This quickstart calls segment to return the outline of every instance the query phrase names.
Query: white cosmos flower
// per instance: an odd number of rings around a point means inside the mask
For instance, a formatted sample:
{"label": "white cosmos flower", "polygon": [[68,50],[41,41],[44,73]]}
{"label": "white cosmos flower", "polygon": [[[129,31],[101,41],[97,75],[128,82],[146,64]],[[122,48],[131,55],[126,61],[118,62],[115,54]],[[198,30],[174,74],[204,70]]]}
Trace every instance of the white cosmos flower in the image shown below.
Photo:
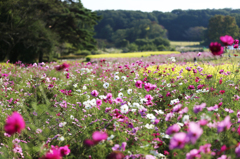
{"label": "white cosmos flower", "polygon": [[123,93],[120,92],[118,95],[118,97],[122,98],[123,97]]}
{"label": "white cosmos flower", "polygon": [[126,78],[126,76],[122,76],[121,79],[124,81],[126,81],[127,76]]}
{"label": "white cosmos flower", "polygon": [[73,115],[72,116],[71,114],[70,119],[74,120],[75,119]]}
{"label": "white cosmos flower", "polygon": [[114,76],[114,80],[119,80],[119,76]]}
{"label": "white cosmos flower", "polygon": [[184,83],[179,83],[179,85],[182,85]]}
{"label": "white cosmos flower", "polygon": [[140,101],[141,105],[142,104],[145,102],[147,102],[147,99],[145,98],[141,98]]}
{"label": "white cosmos flower", "polygon": [[119,73],[120,72],[115,72],[114,74],[116,77]]}
{"label": "white cosmos flower", "polygon": [[183,123],[190,121],[189,120],[189,115],[184,115],[182,119]]}
{"label": "white cosmos flower", "polygon": [[114,125],[115,127],[119,127],[119,123],[116,121],[115,120]]}
{"label": "white cosmos flower", "polygon": [[82,89],[85,90],[88,88],[85,86],[84,85]]}
{"label": "white cosmos flower", "polygon": [[57,138],[57,140],[62,141],[64,141],[64,137],[62,136],[61,136]]}
{"label": "white cosmos flower", "polygon": [[82,91],[79,89],[77,90],[75,91],[79,93]]}
{"label": "white cosmos flower", "polygon": [[170,137],[170,136],[164,133],[160,133],[162,137],[162,138],[166,138],[169,139]]}
{"label": "white cosmos flower", "polygon": [[127,113],[129,109],[127,105],[125,104],[121,106],[121,112],[123,113]]}
{"label": "white cosmos flower", "polygon": [[108,88],[109,87],[109,83],[105,82],[103,85],[104,88]]}
{"label": "white cosmos flower", "polygon": [[176,124],[180,126],[181,127],[185,124],[177,122]]}
{"label": "white cosmos flower", "polygon": [[90,104],[87,104],[86,106],[85,104],[85,108],[88,109],[86,110],[91,109],[91,105]]}
{"label": "white cosmos flower", "polygon": [[169,83],[168,82],[167,87],[171,87],[171,84]]}
{"label": "white cosmos flower", "polygon": [[140,106],[139,103],[134,103],[133,102],[132,107],[139,107]]}
{"label": "white cosmos flower", "polygon": [[107,138],[107,140],[111,140],[116,136],[112,135],[111,136]]}
{"label": "white cosmos flower", "polygon": [[132,92],[132,89],[128,89],[127,92],[129,94],[133,93]]}
{"label": "white cosmos flower", "polygon": [[100,100],[101,99],[105,99],[107,97],[103,95],[99,95]]}
{"label": "white cosmos flower", "polygon": [[78,84],[77,83],[72,86],[76,88]]}
{"label": "white cosmos flower", "polygon": [[153,110],[158,114],[163,114],[165,113],[161,110]]}
{"label": "white cosmos flower", "polygon": [[132,112],[136,112],[137,109],[131,109]]}
{"label": "white cosmos flower", "polygon": [[157,118],[152,114],[147,114],[146,117],[151,120],[155,120]]}
{"label": "white cosmos flower", "polygon": [[147,124],[144,126],[148,129],[154,129],[154,125],[152,124]]}

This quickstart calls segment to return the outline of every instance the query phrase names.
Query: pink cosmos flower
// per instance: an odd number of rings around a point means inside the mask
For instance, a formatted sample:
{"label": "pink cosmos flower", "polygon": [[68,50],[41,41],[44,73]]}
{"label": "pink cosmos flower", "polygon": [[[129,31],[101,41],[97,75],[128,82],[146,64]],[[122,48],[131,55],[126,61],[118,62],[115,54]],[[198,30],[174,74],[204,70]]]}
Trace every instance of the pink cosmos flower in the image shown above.
{"label": "pink cosmos flower", "polygon": [[146,154],[145,159],[156,159],[156,157],[151,155],[147,155]]}
{"label": "pink cosmos flower", "polygon": [[236,49],[240,46],[238,44],[234,44],[234,48]]}
{"label": "pink cosmos flower", "polygon": [[202,53],[200,51],[197,55],[198,57],[201,56]]}
{"label": "pink cosmos flower", "polygon": [[102,104],[102,100],[101,99],[97,99],[96,102],[97,106],[101,106]]}
{"label": "pink cosmos flower", "polygon": [[199,151],[206,154],[211,152],[211,148],[210,150],[211,144],[204,144],[206,145],[200,146]]}
{"label": "pink cosmos flower", "polygon": [[60,154],[62,157],[67,155],[71,152],[68,145],[63,146],[65,147],[61,147],[59,148]]}
{"label": "pink cosmos flower", "polygon": [[177,104],[177,105],[173,107],[172,111],[175,112],[177,112],[181,109],[182,105],[183,104]]}
{"label": "pink cosmos flower", "polygon": [[58,149],[51,149],[50,151],[46,153],[44,157],[41,159],[62,159],[62,155],[61,157],[60,153]]}
{"label": "pink cosmos flower", "polygon": [[112,93],[107,93],[107,97],[106,95],[107,99],[108,100],[112,98]]}
{"label": "pink cosmos flower", "polygon": [[190,159],[201,158],[201,156],[199,152],[199,150],[195,149],[192,150],[188,153],[186,155],[186,159]]}
{"label": "pink cosmos flower", "polygon": [[98,92],[97,90],[93,90],[91,93],[92,96],[97,97],[99,93]]}
{"label": "pink cosmos flower", "polygon": [[240,143],[235,149],[236,156],[239,157],[240,157]]}
{"label": "pink cosmos flower", "polygon": [[137,82],[136,80],[135,86],[138,88],[142,88],[142,81],[138,80]]}
{"label": "pink cosmos flower", "polygon": [[230,116],[226,116],[228,117],[225,117],[225,119],[217,124],[217,129],[218,133],[223,131],[227,129],[230,129],[231,125]]}
{"label": "pink cosmos flower", "polygon": [[103,132],[96,131],[92,134],[92,138],[95,142],[99,142],[103,140],[106,140],[108,137],[107,133]]}
{"label": "pink cosmos flower", "polygon": [[175,135],[171,138],[169,147],[171,150],[174,149],[180,149],[184,148],[185,144],[187,140],[187,136],[186,133],[181,132],[179,133],[173,134]]}
{"label": "pink cosmos flower", "polygon": [[90,147],[95,145],[96,144],[93,140],[89,139],[85,139],[83,143],[85,145]]}
{"label": "pink cosmos flower", "polygon": [[152,85],[150,83],[146,83],[144,86],[144,88],[148,93],[151,89]]}
{"label": "pink cosmos flower", "polygon": [[237,39],[235,39],[234,42],[234,44],[239,44],[239,40]]}
{"label": "pink cosmos flower", "polygon": [[149,102],[153,100],[153,97],[151,95],[147,94],[145,97],[145,100],[146,98]]}
{"label": "pink cosmos flower", "polygon": [[125,151],[125,149],[127,144],[128,143],[124,142],[122,144],[122,146],[121,146],[117,144],[113,145],[115,146],[111,148],[113,149],[111,150],[116,151]]}
{"label": "pink cosmos flower", "polygon": [[225,92],[225,90],[220,90],[219,92],[220,94],[224,94]]}
{"label": "pink cosmos flower", "polygon": [[188,141],[189,141],[193,144],[195,144],[198,138],[202,135],[203,131],[203,130],[200,126],[200,125],[194,122],[190,122],[189,125],[188,133],[187,135]]}
{"label": "pink cosmos flower", "polygon": [[190,85],[189,84],[188,89],[192,89],[191,90],[195,89],[194,85]]}
{"label": "pink cosmos flower", "polygon": [[193,109],[194,113],[196,114],[201,111],[204,110],[202,109],[206,107],[206,103],[203,103],[199,105],[195,105]]}
{"label": "pink cosmos flower", "polygon": [[175,124],[167,128],[166,133],[166,134],[171,135],[171,134],[179,132],[180,128],[181,127],[177,124]]}
{"label": "pink cosmos flower", "polygon": [[115,151],[113,152],[108,155],[107,155],[106,159],[123,159],[125,157],[123,153],[118,151]]}
{"label": "pink cosmos flower", "polygon": [[225,155],[221,155],[223,156],[216,158],[219,159],[227,159],[229,158]]}
{"label": "pink cosmos flower", "polygon": [[17,133],[21,133],[21,129],[22,131],[25,127],[25,122],[23,118],[19,113],[15,112],[13,112],[13,114],[7,118],[6,123],[4,128],[6,133],[10,134],[8,135],[14,135],[12,134],[19,132]]}
{"label": "pink cosmos flower", "polygon": [[197,73],[197,70],[195,69],[193,69],[193,73]]}
{"label": "pink cosmos flower", "polygon": [[212,42],[211,44],[210,42],[209,48],[212,53],[214,56],[219,55],[220,55],[224,52],[224,48],[222,47],[220,43],[216,42]]}
{"label": "pink cosmos flower", "polygon": [[230,36],[228,35],[224,35],[226,36],[221,36],[220,39],[222,43],[226,46],[229,46],[233,44],[234,43],[234,39]]}
{"label": "pink cosmos flower", "polygon": [[63,64],[56,67],[54,68],[58,71],[60,71],[64,69],[69,67],[69,64],[63,63]]}

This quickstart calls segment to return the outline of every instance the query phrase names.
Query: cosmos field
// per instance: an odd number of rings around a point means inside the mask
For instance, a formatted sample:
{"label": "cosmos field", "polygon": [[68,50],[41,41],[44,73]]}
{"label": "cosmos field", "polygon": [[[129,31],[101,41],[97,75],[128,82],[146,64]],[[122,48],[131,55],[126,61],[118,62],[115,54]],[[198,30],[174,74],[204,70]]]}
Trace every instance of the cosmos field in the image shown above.
{"label": "cosmos field", "polygon": [[[183,158],[191,159],[196,158],[214,158],[223,159],[240,157],[240,126],[239,96],[240,89],[239,84],[240,76],[238,63],[226,61],[226,57],[214,56],[216,52],[210,53],[198,53],[162,55],[140,58],[119,59],[115,58],[98,59],[93,63],[68,62],[60,64],[56,63],[23,64],[19,61],[15,64],[1,64],[0,81],[1,86],[0,97],[1,112],[0,119],[0,154],[1,158],[26,158],[59,159],[65,158],[72,159],[84,158],[89,159],[120,159],[124,158],[128,159]],[[196,57],[197,62],[192,62],[192,57]]]}

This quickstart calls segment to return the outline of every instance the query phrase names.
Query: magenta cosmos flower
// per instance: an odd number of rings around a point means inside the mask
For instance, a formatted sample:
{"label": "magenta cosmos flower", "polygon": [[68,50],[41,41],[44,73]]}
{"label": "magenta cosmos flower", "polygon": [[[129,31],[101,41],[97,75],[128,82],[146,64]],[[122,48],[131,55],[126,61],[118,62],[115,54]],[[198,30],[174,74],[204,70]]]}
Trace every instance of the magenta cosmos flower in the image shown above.
{"label": "magenta cosmos flower", "polygon": [[137,82],[136,80],[135,86],[138,88],[142,88],[142,81],[138,80]]}
{"label": "magenta cosmos flower", "polygon": [[229,46],[233,44],[234,43],[234,39],[230,36],[228,35],[224,35],[226,36],[221,36],[220,39],[222,43],[226,46]]}
{"label": "magenta cosmos flower", "polygon": [[239,40],[237,39],[235,39],[234,42],[234,44],[239,44]]}
{"label": "magenta cosmos flower", "polygon": [[40,158],[43,159],[62,159],[62,157],[59,150],[57,149],[51,149],[50,151],[46,153],[44,157]]}
{"label": "magenta cosmos flower", "polygon": [[234,47],[236,49],[240,46],[237,44],[235,44]]}
{"label": "magenta cosmos flower", "polygon": [[65,147],[60,147],[59,150],[60,154],[62,157],[67,155],[71,152],[68,145],[63,146]]}
{"label": "magenta cosmos flower", "polygon": [[92,134],[92,138],[95,142],[99,142],[103,140],[106,140],[108,137],[107,133],[103,132],[96,131]]}
{"label": "magenta cosmos flower", "polygon": [[92,96],[97,97],[99,93],[98,92],[97,90],[93,90],[91,93]]}
{"label": "magenta cosmos flower", "polygon": [[4,128],[6,133],[10,134],[8,135],[14,135],[12,134],[19,132],[17,133],[21,133],[21,129],[22,131],[25,127],[25,122],[23,118],[19,113],[15,112],[13,112],[13,114],[7,118],[6,123]]}
{"label": "magenta cosmos flower", "polygon": [[56,67],[54,68],[58,71],[60,71],[64,69],[69,67],[69,64],[63,63],[63,64]]}
{"label": "magenta cosmos flower", "polygon": [[220,55],[224,52],[224,48],[222,47],[220,43],[216,42],[212,42],[211,44],[210,42],[209,48],[212,53],[214,56],[219,55]]}
{"label": "magenta cosmos flower", "polygon": [[180,149],[184,148],[185,144],[187,141],[187,137],[186,133],[180,132],[181,133],[177,133],[171,138],[169,147],[171,150],[174,149]]}

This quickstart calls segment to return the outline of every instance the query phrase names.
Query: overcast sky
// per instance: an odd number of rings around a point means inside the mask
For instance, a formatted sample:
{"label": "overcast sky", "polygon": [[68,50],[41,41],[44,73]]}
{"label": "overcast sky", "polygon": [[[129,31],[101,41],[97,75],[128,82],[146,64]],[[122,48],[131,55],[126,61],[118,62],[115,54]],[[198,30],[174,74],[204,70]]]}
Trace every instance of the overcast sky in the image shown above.
{"label": "overcast sky", "polygon": [[180,9],[184,10],[191,9],[205,9],[209,8],[210,9],[229,8],[236,9],[240,9],[240,0],[81,0],[85,8],[87,8],[93,10],[93,11],[98,10],[107,10],[105,9],[112,10],[119,10],[117,9],[126,10],[139,10],[147,12],[151,12],[154,10],[165,12],[169,12],[175,9]]}

